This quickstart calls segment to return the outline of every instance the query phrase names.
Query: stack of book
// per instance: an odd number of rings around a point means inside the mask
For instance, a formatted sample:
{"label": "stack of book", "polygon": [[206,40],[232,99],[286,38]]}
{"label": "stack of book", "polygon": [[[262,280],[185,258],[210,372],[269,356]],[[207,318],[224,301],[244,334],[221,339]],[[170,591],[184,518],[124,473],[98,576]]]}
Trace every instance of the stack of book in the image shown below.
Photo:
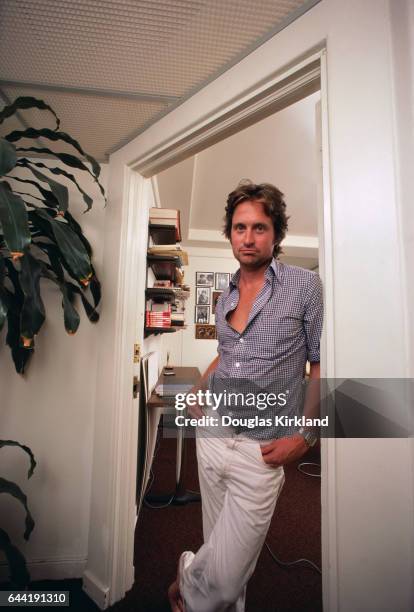
{"label": "stack of book", "polygon": [[153,284],[153,287],[156,288],[170,288],[174,285],[173,284],[171,280],[160,280],[156,279]]}
{"label": "stack of book", "polygon": [[147,300],[146,315],[146,327],[151,327],[155,328],[164,327],[171,327],[171,304],[164,302],[159,303],[151,299]]}
{"label": "stack of book", "polygon": [[[162,229],[162,227],[169,228],[174,227],[175,231],[173,235],[175,234],[173,242],[181,241],[180,216],[180,211],[175,209],[159,208],[151,208],[149,214],[149,219],[150,225],[154,225]],[[164,236],[163,232],[160,232],[160,236]],[[166,230],[166,236],[168,233]]]}

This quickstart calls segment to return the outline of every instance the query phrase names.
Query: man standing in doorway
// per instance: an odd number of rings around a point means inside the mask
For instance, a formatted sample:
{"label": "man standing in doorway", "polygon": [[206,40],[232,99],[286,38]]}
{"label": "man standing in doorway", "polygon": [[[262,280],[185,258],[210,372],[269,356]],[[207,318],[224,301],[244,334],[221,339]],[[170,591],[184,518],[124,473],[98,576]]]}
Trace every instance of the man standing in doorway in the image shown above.
{"label": "man standing in doorway", "polygon": [[[306,360],[310,362],[310,383],[304,395],[303,415],[316,416],[319,402],[320,340],[323,314],[322,287],[319,277],[311,271],[281,263],[277,258],[287,227],[286,205],[281,192],[274,185],[242,182],[227,198],[224,234],[229,239],[240,268],[233,276],[229,287],[221,294],[216,307],[216,322],[219,354],[202,377],[201,389],[214,389],[217,385],[240,381],[268,387],[276,381],[286,390],[283,414],[288,415],[296,410],[305,373]],[[169,595],[172,610],[191,612],[243,612],[247,582],[252,574],[265,539],[278,497],[284,482],[283,465],[298,459],[316,442],[315,429],[300,427],[274,425],[279,421],[263,419],[261,426],[247,427],[247,419],[239,426],[197,428],[197,455],[202,503],[204,544],[195,554],[186,550],[180,557],[177,581],[170,586]],[[217,413],[228,418],[257,415],[255,408],[220,407]],[[218,415],[210,409],[198,407],[192,410],[192,416]]]}

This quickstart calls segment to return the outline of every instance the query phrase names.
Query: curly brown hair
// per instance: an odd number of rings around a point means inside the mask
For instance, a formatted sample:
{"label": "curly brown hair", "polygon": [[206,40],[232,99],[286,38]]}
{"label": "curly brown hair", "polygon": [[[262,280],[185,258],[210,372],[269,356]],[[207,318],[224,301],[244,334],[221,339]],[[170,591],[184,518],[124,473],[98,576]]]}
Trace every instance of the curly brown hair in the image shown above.
{"label": "curly brown hair", "polygon": [[247,201],[254,201],[263,203],[264,212],[272,221],[276,238],[276,242],[274,247],[273,256],[276,257],[282,252],[280,245],[286,234],[289,218],[286,214],[286,206],[283,193],[273,185],[268,183],[259,184],[255,184],[248,180],[243,180],[238,185],[235,190],[228,195],[225,212],[223,233],[229,240],[231,236],[232,220],[235,209],[241,203]]}

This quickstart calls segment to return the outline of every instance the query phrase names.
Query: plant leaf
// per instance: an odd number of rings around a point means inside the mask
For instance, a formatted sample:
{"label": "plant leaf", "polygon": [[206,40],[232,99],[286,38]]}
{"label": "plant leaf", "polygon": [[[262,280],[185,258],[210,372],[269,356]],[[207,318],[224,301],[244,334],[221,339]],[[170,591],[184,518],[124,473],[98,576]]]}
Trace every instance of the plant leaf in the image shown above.
{"label": "plant leaf", "polygon": [[45,138],[55,142],[59,141],[63,141],[72,146],[91,164],[93,174],[96,179],[100,176],[100,166],[96,160],[91,156],[85,153],[79,143],[69,135],[64,132],[53,131],[47,128],[37,129],[29,127],[25,130],[15,130],[4,137],[10,142],[15,142],[24,138],[34,139],[41,138]]}
{"label": "plant leaf", "polygon": [[16,446],[20,447],[23,451],[27,453],[30,459],[30,467],[28,471],[28,479],[33,475],[36,465],[36,461],[33,454],[32,450],[28,446],[20,444],[19,442],[12,440],[0,440],[0,448],[7,446]]}
{"label": "plant leaf", "polygon": [[60,205],[58,205],[59,210],[63,212],[67,210],[69,198],[68,194],[68,190],[66,186],[61,184],[37,170],[36,168],[32,167],[32,164],[26,160],[19,160],[18,166],[23,166],[28,169],[33,173],[35,177],[41,181],[49,184],[52,193]]}
{"label": "plant leaf", "polygon": [[18,588],[24,589],[30,582],[30,575],[27,569],[25,558],[18,548],[12,544],[6,531],[0,528],[0,549],[4,552],[9,566],[10,574],[10,582]]}
{"label": "plant leaf", "polygon": [[99,313],[95,309],[89,302],[86,297],[83,291],[82,291],[75,285],[71,283],[66,283],[71,286],[71,290],[80,295],[84,308],[85,312],[87,315],[89,320],[93,323],[97,322],[99,319]]}
{"label": "plant leaf", "polygon": [[101,284],[96,275],[94,268],[92,267],[93,271],[93,275],[90,280],[89,288],[93,297],[95,307],[97,307],[100,302],[101,298]]}
{"label": "plant leaf", "polygon": [[65,221],[54,220],[46,211],[40,209],[32,212],[33,215],[40,216],[45,219],[50,223],[55,238],[65,260],[75,278],[83,284],[87,286],[93,273],[89,256],[82,242],[76,234]]}
{"label": "plant leaf", "polygon": [[7,295],[4,289],[4,280],[6,273],[6,269],[4,261],[2,256],[0,254],[0,332],[3,327],[7,317],[7,313],[9,305],[9,301],[8,300]]}
{"label": "plant leaf", "polygon": [[0,124],[2,124],[4,120],[16,113],[16,111],[21,110],[32,108],[37,108],[40,110],[47,110],[52,113],[56,120],[56,130],[58,130],[60,126],[60,121],[53,109],[42,100],[27,96],[23,96],[16,98],[13,103],[9,105],[4,107],[0,113]]}
{"label": "plant leaf", "polygon": [[4,478],[0,477],[0,493],[4,493],[9,494],[18,500],[22,504],[26,511],[24,539],[27,541],[28,540],[33,529],[35,525],[35,523],[27,505],[27,498],[26,496],[17,484]]}
{"label": "plant leaf", "polygon": [[33,346],[29,348],[24,348],[20,346],[20,315],[24,297],[21,287],[20,287],[18,274],[10,260],[6,259],[5,262],[8,273],[8,277],[12,283],[14,288],[14,293],[6,290],[11,307],[9,309],[7,315],[8,329],[7,327],[6,344],[10,347],[17,374],[24,374],[25,368],[31,357],[34,351]]}
{"label": "plant leaf", "polygon": [[70,288],[69,283],[63,283],[60,285],[63,295],[62,306],[64,310],[64,322],[66,331],[70,334],[74,334],[77,330],[80,322],[80,318],[78,313],[73,304],[74,295]]}
{"label": "plant leaf", "polygon": [[[87,205],[87,210],[91,209],[93,202],[92,198],[84,191],[78,183],[74,175],[58,167],[51,168],[40,162],[34,163],[36,162],[30,161],[31,165],[34,166],[47,169],[47,170],[56,175],[60,175],[64,176],[75,184],[82,196],[86,205]],[[18,151],[25,150],[30,150],[39,152],[43,152],[53,154],[52,150],[46,149],[39,149],[35,148],[25,149],[20,149],[19,147]],[[79,160],[73,156],[69,156],[78,161],[80,166],[91,174],[89,169]],[[65,154],[54,154],[60,158]]]}
{"label": "plant leaf", "polygon": [[67,221],[72,230],[76,233],[83,244],[90,258],[92,257],[92,250],[91,246],[89,242],[83,233],[80,225],[75,219],[69,211],[66,211],[64,217]]}
{"label": "plant leaf", "polygon": [[19,274],[20,283],[24,296],[24,300],[20,316],[20,327],[22,340],[28,339],[32,340],[39,331],[45,320],[45,311],[40,292],[40,280],[42,272],[42,267],[38,261],[30,253],[26,253],[21,260],[21,270]]}
{"label": "plant leaf", "polygon": [[26,208],[23,200],[18,196],[9,191],[2,181],[0,184],[0,223],[2,227],[5,242],[12,255],[17,254],[21,255],[26,247],[31,243],[31,236],[28,224],[28,218]]}
{"label": "plant leaf", "polygon": [[9,178],[16,181],[33,185],[37,188],[43,197],[45,204],[49,207],[54,208],[58,208],[58,202],[53,194],[50,190],[43,188],[40,184],[35,181],[28,179],[23,179],[19,177],[11,176],[9,174]]}
{"label": "plant leaf", "polygon": [[3,327],[7,317],[8,307],[8,303],[6,295],[3,290],[4,289],[0,289],[0,331],[1,331]]}
{"label": "plant leaf", "polygon": [[64,282],[64,273],[62,265],[60,259],[60,252],[58,248],[55,244],[47,243],[37,241],[33,243],[39,248],[48,256],[52,269],[56,276],[58,283]]}
{"label": "plant leaf", "polygon": [[6,174],[15,167],[17,160],[16,150],[14,146],[6,140],[4,138],[0,138],[0,176],[4,176]]}

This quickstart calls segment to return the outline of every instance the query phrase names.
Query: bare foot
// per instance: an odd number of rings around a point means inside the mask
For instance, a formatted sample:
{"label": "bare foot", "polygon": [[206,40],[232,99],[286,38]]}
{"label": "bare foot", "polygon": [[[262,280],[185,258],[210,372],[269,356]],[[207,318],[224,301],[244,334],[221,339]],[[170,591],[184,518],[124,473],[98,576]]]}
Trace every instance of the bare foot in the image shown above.
{"label": "bare foot", "polygon": [[181,596],[178,583],[176,579],[170,586],[168,590],[168,596],[172,612],[185,612],[183,601]]}

